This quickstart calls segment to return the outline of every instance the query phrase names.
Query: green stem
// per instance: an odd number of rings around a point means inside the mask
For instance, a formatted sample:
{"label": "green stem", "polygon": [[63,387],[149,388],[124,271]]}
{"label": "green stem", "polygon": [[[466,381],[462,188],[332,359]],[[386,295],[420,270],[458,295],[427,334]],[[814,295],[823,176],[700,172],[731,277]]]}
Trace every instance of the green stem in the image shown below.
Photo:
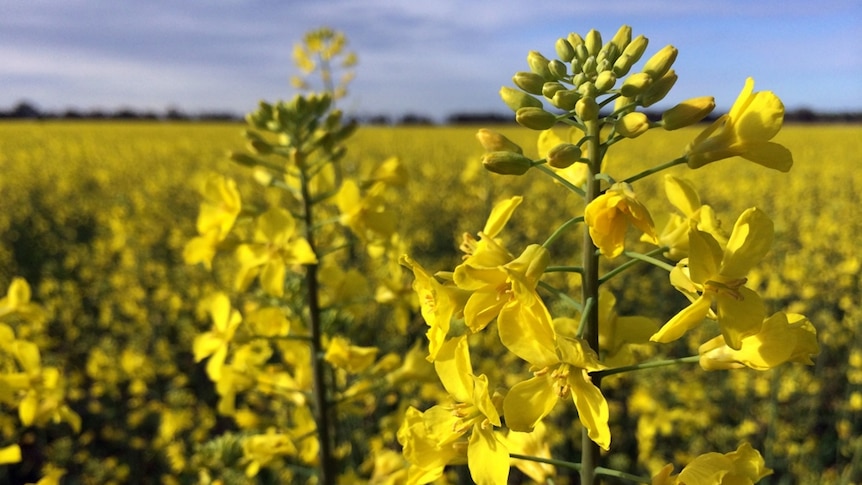
{"label": "green stem", "polygon": [[583,274],[583,267],[577,266],[549,266],[545,268],[544,273],[565,272],[576,273]]}
{"label": "green stem", "polygon": [[554,170],[543,164],[537,164],[532,166],[553,178],[561,184],[570,190],[578,194],[583,197],[585,197],[585,192],[580,188],[574,185],[554,171]]}
{"label": "green stem", "polygon": [[627,473],[617,470],[607,468],[603,467],[598,467],[594,470],[596,475],[610,476],[625,479],[633,482],[640,483],[651,484],[653,480],[649,477],[644,477]]}
{"label": "green stem", "polygon": [[570,226],[584,221],[584,216],[575,216],[562,224],[558,227],[555,230],[546,240],[542,245],[543,247],[547,248],[561,236],[565,231]]}
{"label": "green stem", "polygon": [[539,281],[537,286],[540,286],[562,300],[566,303],[573,307],[574,310],[578,312],[582,312],[583,306],[580,302],[571,297],[568,293],[557,288],[552,286],[544,281]]}
{"label": "green stem", "polygon": [[[325,367],[323,357],[321,309],[319,299],[319,283],[317,275],[318,264],[306,265],[307,302],[310,322],[311,342],[311,358],[313,389],[313,399],[315,406],[315,416],[319,447],[319,468],[321,485],[334,485],[336,481],[336,473],[335,458],[332,452],[332,429],[330,423],[331,410],[327,395],[327,384],[325,376]],[[316,253],[316,244],[314,231],[315,223],[313,215],[313,201],[309,185],[310,181],[304,168],[300,175],[302,198],[304,209],[305,236],[312,251]],[[297,163],[302,168],[304,163]]]}
{"label": "green stem", "polygon": [[639,173],[628,178],[622,181],[629,184],[648,176],[680,164],[687,162],[687,157],[683,156],[652,168]]}
{"label": "green stem", "polygon": [[693,355],[686,357],[672,359],[647,362],[626,366],[617,367],[598,371],[594,371],[589,373],[592,378],[601,378],[616,374],[654,368],[663,367],[688,363],[695,363],[700,361],[700,355]]}
{"label": "green stem", "polygon": [[510,458],[549,464],[557,467],[568,468],[573,470],[580,471],[582,467],[581,463],[576,463],[560,460],[533,456],[514,453],[510,453]]}
{"label": "green stem", "polygon": [[633,252],[625,252],[623,253],[631,258],[631,259],[621,264],[621,265],[606,273],[599,279],[600,284],[603,284],[620,273],[621,273],[630,267],[642,262],[648,262],[667,270],[672,271],[673,267],[662,261],[652,257],[670,249],[666,247],[661,247],[644,254]]}
{"label": "green stem", "polygon": [[[585,302],[579,333],[590,348],[599,350],[599,330],[598,306],[599,300],[599,257],[597,249],[588,231],[583,231],[584,235],[582,254],[584,270],[582,274],[582,301]],[[602,155],[600,139],[600,125],[598,120],[585,121],[587,145],[587,158],[589,159],[584,198],[586,206],[601,194],[601,185],[596,176],[601,170]],[[597,482],[595,470],[599,466],[600,454],[600,448],[589,436],[585,426],[582,432],[582,448],[580,479],[581,485],[595,485]],[[593,383],[600,391],[601,381],[601,376],[593,378]]]}

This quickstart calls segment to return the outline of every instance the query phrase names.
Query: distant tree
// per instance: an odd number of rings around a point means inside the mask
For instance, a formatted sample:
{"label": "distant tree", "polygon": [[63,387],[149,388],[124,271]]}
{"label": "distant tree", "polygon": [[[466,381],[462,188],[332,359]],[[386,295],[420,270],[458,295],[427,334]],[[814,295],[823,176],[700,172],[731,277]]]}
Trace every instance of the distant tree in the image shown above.
{"label": "distant tree", "polygon": [[40,111],[32,104],[26,101],[20,101],[9,113],[9,117],[23,119],[31,119],[40,118],[42,115]]}

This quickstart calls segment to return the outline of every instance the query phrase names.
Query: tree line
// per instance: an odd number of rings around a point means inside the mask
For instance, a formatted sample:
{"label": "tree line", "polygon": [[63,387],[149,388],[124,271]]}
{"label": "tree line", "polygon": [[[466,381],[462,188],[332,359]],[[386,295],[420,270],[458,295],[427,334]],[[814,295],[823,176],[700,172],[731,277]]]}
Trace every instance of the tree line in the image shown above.
{"label": "tree line", "polygon": [[[170,107],[161,112],[123,107],[113,110],[94,109],[88,110],[80,110],[72,108],[57,112],[40,110],[35,104],[25,101],[21,101],[8,110],[0,110],[0,119],[63,120],[124,120],[157,121],[243,121],[243,115],[228,111],[208,111],[191,114],[174,107]],[[862,123],[862,112],[857,111],[833,112],[824,112],[806,108],[801,108],[785,112],[785,122],[808,123]],[[433,117],[415,113],[408,113],[397,116],[384,114],[354,115],[353,120],[366,125],[410,125],[417,126],[439,124]],[[483,112],[462,112],[449,115],[441,123],[448,125],[490,124],[503,124],[514,123],[514,118],[511,113]],[[647,113],[651,119],[661,119],[661,112]],[[715,119],[716,114],[704,121],[710,121]]]}

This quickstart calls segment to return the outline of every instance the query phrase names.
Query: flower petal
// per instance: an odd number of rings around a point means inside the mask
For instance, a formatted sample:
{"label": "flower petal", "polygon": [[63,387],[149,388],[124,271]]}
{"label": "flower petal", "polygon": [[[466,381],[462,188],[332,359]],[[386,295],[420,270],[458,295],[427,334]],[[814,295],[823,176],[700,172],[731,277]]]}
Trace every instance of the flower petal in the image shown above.
{"label": "flower petal", "polygon": [[711,299],[708,295],[703,295],[672,318],[649,339],[654,342],[667,343],[677,340],[689,330],[700,324],[706,317],[711,306]]}
{"label": "flower petal", "polygon": [[503,402],[503,409],[506,425],[510,430],[525,432],[531,431],[537,423],[550,413],[556,404],[559,397],[553,386],[554,382],[549,372],[542,374],[516,384],[508,391]]}
{"label": "flower petal", "polygon": [[469,440],[467,452],[469,469],[473,480],[477,485],[495,485],[507,483],[509,471],[509,453],[505,446],[496,436],[491,426],[486,427],[477,423],[474,427]]}
{"label": "flower petal", "polygon": [[571,372],[568,379],[573,399],[581,422],[588,431],[589,437],[604,450],[608,450],[611,438],[608,422],[609,418],[609,409],[608,404],[601,392],[591,381],[586,370],[581,368],[580,372]]}

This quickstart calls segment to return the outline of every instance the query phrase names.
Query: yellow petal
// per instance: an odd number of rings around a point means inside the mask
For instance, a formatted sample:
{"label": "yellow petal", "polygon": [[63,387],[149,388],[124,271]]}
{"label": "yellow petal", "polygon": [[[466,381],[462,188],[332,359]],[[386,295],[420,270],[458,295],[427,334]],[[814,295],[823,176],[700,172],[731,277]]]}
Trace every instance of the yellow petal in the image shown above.
{"label": "yellow petal", "polygon": [[531,431],[537,423],[550,413],[556,404],[559,397],[553,386],[554,382],[550,372],[542,374],[516,384],[508,391],[503,402],[503,412],[507,426],[510,430],[525,432]]}
{"label": "yellow petal", "polygon": [[558,362],[555,350],[555,336],[552,326],[550,314],[538,295],[534,291],[526,295],[508,302],[500,311],[497,322],[498,332],[502,343],[514,354],[540,368],[552,365]]}
{"label": "yellow petal", "polygon": [[484,427],[480,424],[476,424],[470,437],[467,451],[468,459],[468,464],[473,481],[478,485],[497,485],[507,483],[509,468],[509,454],[504,444],[496,438],[492,426]]}
{"label": "yellow petal", "polygon": [[22,459],[22,455],[20,447],[18,444],[15,444],[0,448],[0,465],[19,463]]}
{"label": "yellow petal", "polygon": [[490,238],[495,238],[502,230],[511,217],[514,211],[523,200],[523,196],[515,196],[497,203],[492,210],[482,232]]}
{"label": "yellow petal", "polygon": [[735,224],[725,249],[719,273],[726,278],[735,279],[744,277],[754,265],[758,263],[770,249],[773,240],[774,228],[772,220],[762,211],[756,208],[750,208],[743,212],[737,220]]}
{"label": "yellow petal", "polygon": [[757,293],[746,287],[740,287],[738,291],[742,298],[736,298],[720,291],[716,297],[716,302],[718,323],[728,346],[735,350],[740,350],[743,338],[755,334],[760,331],[765,315],[765,309],[761,299]]}
{"label": "yellow petal", "polygon": [[199,362],[205,358],[211,355],[224,344],[223,336],[213,332],[206,332],[196,336],[193,342],[193,350],[195,362]]}
{"label": "yellow petal", "polygon": [[279,297],[283,296],[284,292],[284,283],[286,271],[286,267],[284,262],[279,260],[271,260],[265,264],[260,274],[260,282],[262,287],[266,293],[272,296]]}
{"label": "yellow petal", "polygon": [[719,244],[711,234],[692,228],[689,232],[689,258],[688,262],[691,281],[702,285],[707,281],[714,278],[719,272],[719,266],[722,260],[722,250]]}
{"label": "yellow petal", "polygon": [[767,141],[774,137],[782,127],[784,115],[784,106],[780,99],[771,92],[767,91],[761,91],[752,95],[744,112],[736,116],[731,115],[734,120],[734,125],[738,138],[745,140]]}
{"label": "yellow petal", "polygon": [[692,185],[688,181],[669,175],[665,175],[665,192],[670,202],[686,216],[691,218],[701,206],[701,202],[697,193]]}
{"label": "yellow petal", "polygon": [[461,336],[448,340],[442,344],[434,362],[435,369],[445,389],[457,402],[466,403],[472,403],[473,390],[472,369],[468,345],[465,337]]}
{"label": "yellow petal", "polygon": [[609,410],[607,402],[599,389],[592,383],[586,370],[581,368],[580,372],[574,371],[569,374],[568,382],[571,387],[572,396],[577,409],[580,421],[588,431],[589,437],[604,450],[608,450],[611,438],[608,422],[609,418]]}
{"label": "yellow petal", "polygon": [[672,318],[649,339],[654,342],[667,343],[677,340],[689,330],[700,324],[706,318],[711,306],[711,298],[705,295],[703,295]]}
{"label": "yellow petal", "polygon": [[781,171],[786,173],[792,168],[793,162],[792,154],[789,149],[777,143],[771,142],[751,144],[740,156],[748,160],[766,167]]}

